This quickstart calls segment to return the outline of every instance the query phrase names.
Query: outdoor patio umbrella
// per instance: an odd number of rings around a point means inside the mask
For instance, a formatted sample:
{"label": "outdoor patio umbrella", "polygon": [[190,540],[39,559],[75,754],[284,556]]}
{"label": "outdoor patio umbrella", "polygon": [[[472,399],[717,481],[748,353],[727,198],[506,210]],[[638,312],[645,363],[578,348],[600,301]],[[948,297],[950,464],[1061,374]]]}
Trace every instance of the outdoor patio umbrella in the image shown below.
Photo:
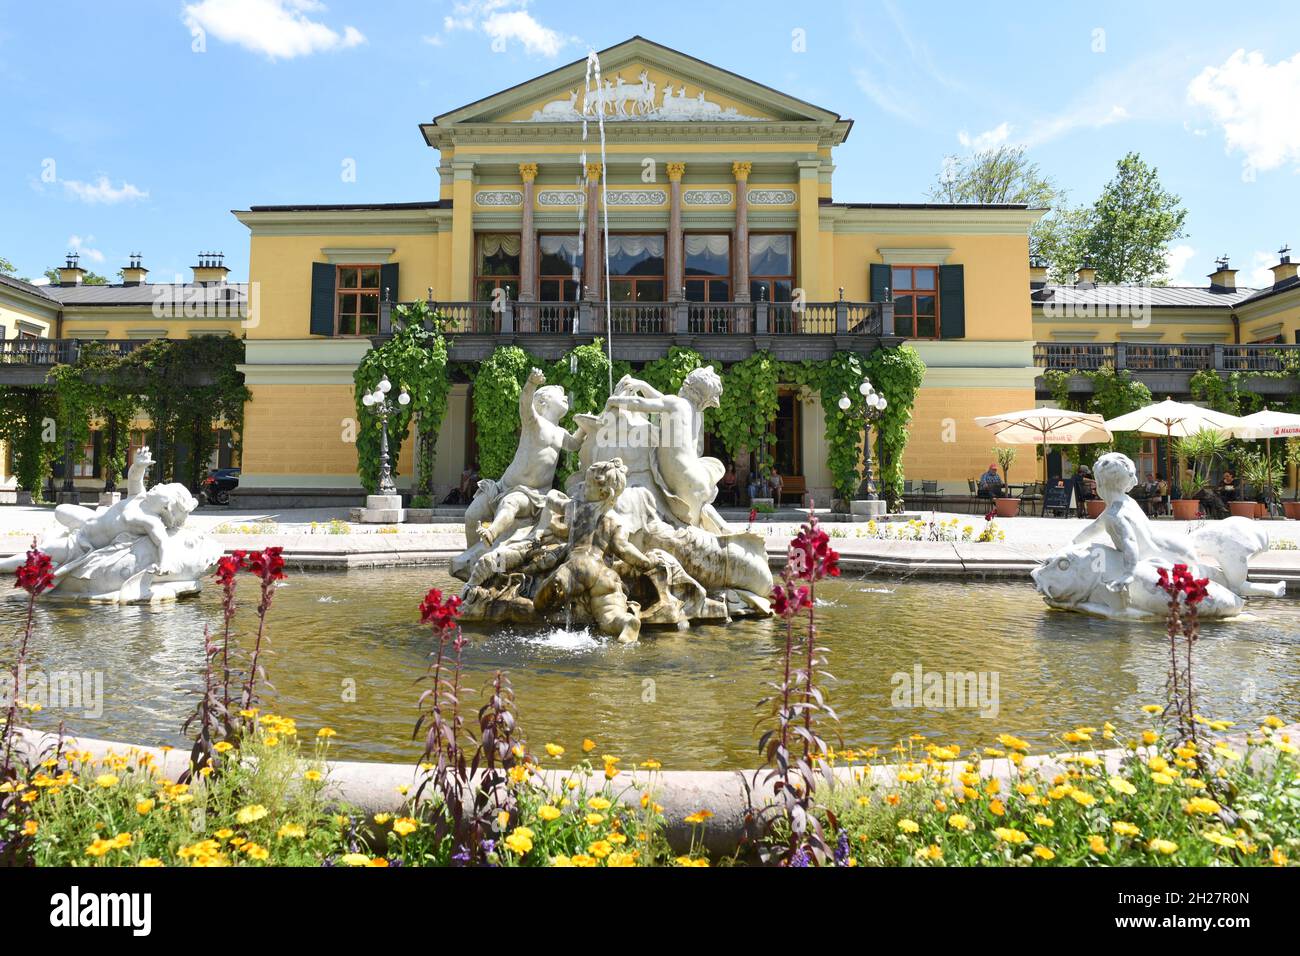
{"label": "outdoor patio umbrella", "polygon": [[1171,447],[1173,437],[1187,437],[1207,428],[1231,435],[1241,419],[1196,405],[1166,400],[1117,417],[1106,422],[1105,426],[1113,432],[1137,432],[1144,435],[1166,438],[1166,478],[1172,490],[1173,474],[1171,468]]}
{"label": "outdoor patio umbrella", "polygon": [[1266,443],[1266,455],[1270,465],[1269,473],[1271,478],[1271,439],[1276,438],[1300,437],[1300,415],[1270,410],[1263,410],[1238,419],[1238,426],[1234,431],[1235,437],[1247,440],[1265,439]]}
{"label": "outdoor patio umbrella", "polygon": [[1043,448],[1043,477],[1045,486],[1047,478],[1046,445],[1051,444],[1091,444],[1111,441],[1112,436],[1100,415],[1056,408],[1040,407],[1031,409],[975,418],[977,424],[993,433],[997,442],[1008,445],[1025,444],[1041,444]]}

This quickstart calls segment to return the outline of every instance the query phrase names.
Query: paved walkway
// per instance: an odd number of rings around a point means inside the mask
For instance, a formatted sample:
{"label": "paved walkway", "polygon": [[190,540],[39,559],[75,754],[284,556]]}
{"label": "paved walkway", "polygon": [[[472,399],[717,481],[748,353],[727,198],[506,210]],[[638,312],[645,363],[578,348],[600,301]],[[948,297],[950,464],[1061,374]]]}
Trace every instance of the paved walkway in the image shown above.
{"label": "paved walkway", "polygon": [[[436,523],[371,526],[348,523],[348,509],[294,509],[274,512],[205,508],[192,514],[190,524],[213,534],[227,550],[281,546],[293,566],[323,569],[441,563],[464,548],[464,536],[459,516],[452,508],[434,518]],[[869,573],[1023,579],[1038,563],[1073,539],[1089,520],[1022,517],[997,521],[1006,539],[995,543],[884,539],[872,536],[867,524],[828,520],[825,525],[846,568]],[[1262,580],[1287,580],[1300,590],[1300,522],[1278,521],[1267,523],[1273,541],[1284,547],[1261,554],[1251,563],[1252,577]],[[50,506],[0,506],[0,554],[18,553],[54,524]],[[799,527],[795,512],[783,512],[755,522],[751,529],[767,538],[769,555],[776,566],[783,562],[787,542]],[[927,512],[916,517],[928,528],[931,522],[951,525],[959,535],[969,525],[977,535],[986,524],[982,515]],[[1206,523],[1160,519],[1158,525],[1165,534],[1185,535]],[[747,526],[747,512],[728,509],[723,513],[737,527]],[[898,534],[904,523],[890,521],[877,529]]]}

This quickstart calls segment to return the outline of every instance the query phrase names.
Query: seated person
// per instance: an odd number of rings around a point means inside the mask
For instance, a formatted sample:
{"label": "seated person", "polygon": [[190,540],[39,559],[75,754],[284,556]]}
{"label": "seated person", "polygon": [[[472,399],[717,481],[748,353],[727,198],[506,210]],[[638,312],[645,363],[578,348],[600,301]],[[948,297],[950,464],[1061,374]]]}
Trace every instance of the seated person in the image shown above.
{"label": "seated person", "polygon": [[476,460],[468,466],[462,473],[458,490],[460,501],[467,503],[472,500],[477,487],[478,477],[478,464]]}
{"label": "seated person", "polygon": [[738,480],[734,465],[734,463],[729,462],[719,485],[722,494],[732,503],[736,503],[736,495]]}
{"label": "seated person", "polygon": [[1076,503],[1080,516],[1086,516],[1085,501],[1097,499],[1097,485],[1092,476],[1091,468],[1082,464],[1074,476],[1074,490]]}
{"label": "seated person", "polygon": [[768,477],[768,483],[770,491],[770,495],[776,504],[780,504],[783,487],[783,481],[778,471],[773,470]]}
{"label": "seated person", "polygon": [[1240,490],[1237,479],[1231,469],[1227,469],[1223,474],[1218,491],[1224,502],[1238,500],[1240,494]]}
{"label": "seated person", "polygon": [[994,498],[1002,496],[1003,484],[1001,476],[995,464],[990,464],[989,469],[980,477],[978,485],[978,496],[982,498]]}
{"label": "seated person", "polygon": [[1196,496],[1201,504],[1201,509],[1206,517],[1218,519],[1227,517],[1230,510],[1222,498],[1213,489],[1206,487]]}

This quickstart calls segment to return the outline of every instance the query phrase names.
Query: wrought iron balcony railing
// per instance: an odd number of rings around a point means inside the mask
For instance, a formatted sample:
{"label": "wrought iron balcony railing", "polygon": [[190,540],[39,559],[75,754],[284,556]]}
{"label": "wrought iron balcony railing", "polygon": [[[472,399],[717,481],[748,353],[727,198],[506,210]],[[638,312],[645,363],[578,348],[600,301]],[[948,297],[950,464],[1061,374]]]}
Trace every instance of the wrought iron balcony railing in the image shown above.
{"label": "wrought iron balcony railing", "polygon": [[0,342],[0,365],[50,367],[61,364],[75,364],[84,348],[91,347],[102,347],[113,355],[124,355],[155,340],[149,339],[14,339]]}
{"label": "wrought iron balcony railing", "polygon": [[[614,336],[641,335],[723,335],[746,336],[787,335],[848,335],[893,336],[893,303],[836,301],[801,304],[757,302],[618,302],[607,305],[602,302],[523,302],[506,300],[498,303],[487,301],[444,302],[428,301],[428,309],[443,315],[448,333],[476,335],[604,335],[610,327]],[[391,306],[381,305],[380,335],[391,333]]]}
{"label": "wrought iron balcony railing", "polygon": [[1172,372],[1193,372],[1203,370],[1250,372],[1272,372],[1284,370],[1300,362],[1300,345],[1270,344],[1248,344],[1068,343],[1037,343],[1034,348],[1035,365],[1039,368],[1067,371],[1095,371],[1107,365],[1117,370]]}

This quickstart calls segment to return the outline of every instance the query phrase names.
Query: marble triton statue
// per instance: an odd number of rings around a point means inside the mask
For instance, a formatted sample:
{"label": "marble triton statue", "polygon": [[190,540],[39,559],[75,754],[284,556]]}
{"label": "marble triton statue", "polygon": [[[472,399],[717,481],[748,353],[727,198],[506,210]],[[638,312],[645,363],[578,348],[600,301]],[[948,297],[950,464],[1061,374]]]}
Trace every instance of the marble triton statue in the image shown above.
{"label": "marble triton statue", "polygon": [[1258,584],[1247,580],[1249,558],[1269,548],[1269,534],[1256,522],[1238,516],[1214,522],[1188,535],[1164,534],[1153,525],[1140,505],[1126,493],[1138,483],[1134,461],[1120,453],[1108,453],[1093,465],[1099,495],[1107,505],[1102,514],[1085,528],[1066,549],[1051,557],[1031,573],[1035,584],[1049,606],[1120,619],[1164,618],[1169,598],[1158,582],[1159,569],[1185,563],[1195,576],[1209,578],[1208,595],[1198,608],[1201,617],[1227,617],[1241,613],[1247,596],[1283,596],[1286,583]]}
{"label": "marble triton statue", "polygon": [[[667,395],[627,375],[617,384],[600,415],[575,415],[576,432],[569,433],[559,423],[569,409],[563,393],[534,368],[520,396],[521,438],[515,458],[500,480],[485,480],[466,514],[466,550],[451,561],[451,572],[464,581],[462,620],[528,623],[574,620],[629,643],[638,639],[643,624],[685,627],[693,621],[727,621],[736,616],[768,614],[772,580],[762,536],[729,528],[713,506],[723,465],[703,454],[703,411],[717,405],[722,383],[713,368],[702,368],[689,373],[677,395]],[[577,452],[579,466],[562,491],[552,487],[562,451]]]}
{"label": "marble triton statue", "polygon": [[[168,600],[200,591],[204,574],[214,566],[222,549],[197,531],[183,526],[198,503],[185,486],[178,483],[158,484],[146,491],[144,479],[153,462],[148,446],[138,451],[128,472],[128,495],[112,506],[96,509],[67,504],[57,506],[54,515],[59,527],[45,536],[37,546],[53,559],[55,584],[50,597],[119,603],[141,603]],[[0,572],[12,572],[26,560],[23,553],[0,561]]]}

